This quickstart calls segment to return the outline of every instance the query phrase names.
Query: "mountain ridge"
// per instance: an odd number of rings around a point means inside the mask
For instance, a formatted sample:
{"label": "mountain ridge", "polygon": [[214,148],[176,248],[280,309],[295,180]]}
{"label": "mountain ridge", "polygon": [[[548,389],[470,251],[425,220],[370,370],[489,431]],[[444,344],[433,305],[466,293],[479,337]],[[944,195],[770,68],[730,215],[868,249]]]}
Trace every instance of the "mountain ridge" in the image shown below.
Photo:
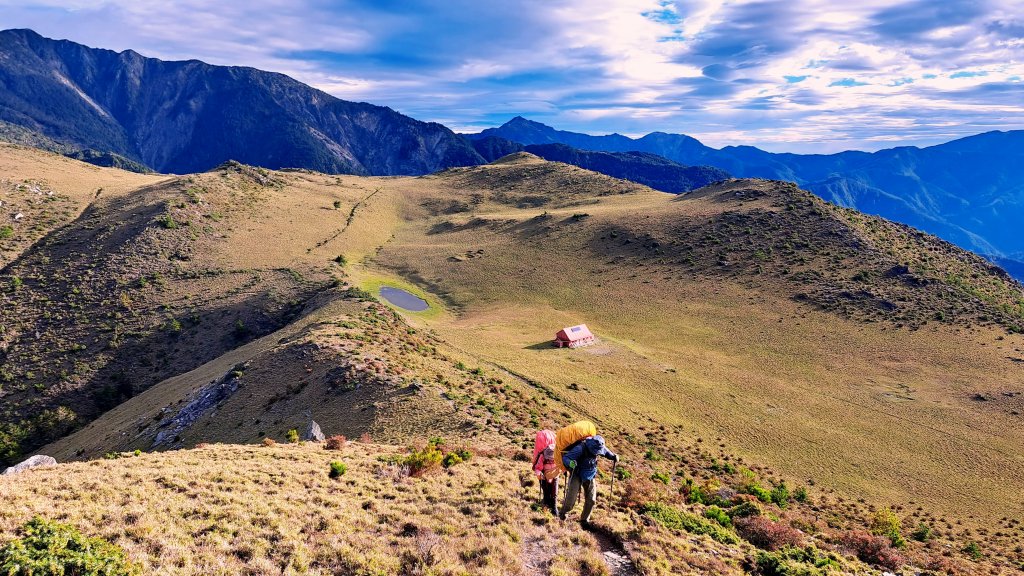
{"label": "mountain ridge", "polygon": [[718,167],[736,176],[790,180],[832,202],[895,220],[936,234],[963,247],[1006,262],[1024,259],[1024,240],[1014,233],[1014,223],[1024,216],[1024,164],[1018,151],[1024,143],[1024,131],[991,131],[928,147],[901,146],[873,152],[849,151],[826,155],[807,155],[767,152],[751,146],[729,146],[719,149],[708,147],[688,135],[654,132],[636,139],[620,135],[595,136],[563,131],[518,116],[501,126],[466,136],[472,139],[500,137],[527,145],[559,142],[584,149],[620,152],[630,150],[654,153],[683,164],[705,164]]}
{"label": "mountain ridge", "polygon": [[39,132],[44,136],[77,146],[121,155],[161,172],[201,172],[231,159],[272,168],[307,168],[325,172],[385,175],[427,173],[452,166],[483,163],[467,142],[440,124],[417,121],[384,106],[344,101],[281,74],[244,67],[213,66],[197,60],[165,61],[144,57],[131,50],[120,52],[91,48],[66,40],[50,40],[28,30],[7,30],[0,33],[0,82],[7,88],[0,96],[0,119]]}
{"label": "mountain ridge", "polygon": [[475,149],[487,160],[492,162],[513,153],[524,151],[549,161],[561,162],[617,178],[636,182],[661,191],[677,194],[697,189],[716,181],[731,178],[730,174],[720,169],[709,166],[685,166],[661,156],[645,152],[617,152],[589,151],[559,143],[522,145],[500,137],[488,137],[472,140]]}

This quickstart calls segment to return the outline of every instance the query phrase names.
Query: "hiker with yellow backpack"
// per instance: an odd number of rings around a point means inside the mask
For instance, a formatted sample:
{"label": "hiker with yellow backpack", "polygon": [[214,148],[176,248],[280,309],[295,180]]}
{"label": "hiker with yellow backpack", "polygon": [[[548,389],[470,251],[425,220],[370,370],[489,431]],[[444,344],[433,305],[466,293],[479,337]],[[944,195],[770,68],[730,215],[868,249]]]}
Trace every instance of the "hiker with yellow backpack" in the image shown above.
{"label": "hiker with yellow backpack", "polygon": [[596,426],[590,421],[580,421],[559,430],[556,435],[555,446],[555,459],[558,466],[552,473],[556,476],[566,470],[569,474],[569,480],[559,517],[564,520],[566,516],[575,506],[582,490],[584,498],[584,505],[580,519],[581,527],[589,530],[591,514],[597,497],[597,486],[595,479],[598,468],[598,458],[603,457],[618,463],[620,457],[606,447],[603,437],[597,434]]}

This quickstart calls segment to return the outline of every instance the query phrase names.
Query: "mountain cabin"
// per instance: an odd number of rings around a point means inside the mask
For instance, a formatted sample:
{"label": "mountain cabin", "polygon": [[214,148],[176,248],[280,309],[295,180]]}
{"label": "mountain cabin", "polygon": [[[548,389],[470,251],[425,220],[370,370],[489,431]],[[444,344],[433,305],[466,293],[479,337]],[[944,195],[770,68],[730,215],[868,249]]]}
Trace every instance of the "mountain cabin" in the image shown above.
{"label": "mountain cabin", "polygon": [[585,324],[575,326],[567,327],[557,332],[553,345],[560,348],[562,347],[575,348],[589,345],[595,343],[595,338]]}

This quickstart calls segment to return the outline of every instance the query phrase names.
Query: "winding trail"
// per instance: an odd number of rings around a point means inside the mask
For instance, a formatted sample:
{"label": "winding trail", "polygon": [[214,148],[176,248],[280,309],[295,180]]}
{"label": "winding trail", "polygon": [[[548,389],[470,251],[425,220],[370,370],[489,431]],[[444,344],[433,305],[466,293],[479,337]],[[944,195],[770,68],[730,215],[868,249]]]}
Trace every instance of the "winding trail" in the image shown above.
{"label": "winding trail", "polygon": [[345,225],[332,235],[325,239],[320,241],[312,248],[307,251],[321,247],[329,243],[337,238],[346,231],[353,222],[357,209],[368,201],[375,195],[380,192],[383,188],[377,188],[371,193],[361,199],[353,205],[347,218]]}
{"label": "winding trail", "polygon": [[639,573],[623,547],[612,535],[600,529],[594,529],[589,532],[594,536],[602,553],[602,557],[608,567],[611,576],[637,576]]}

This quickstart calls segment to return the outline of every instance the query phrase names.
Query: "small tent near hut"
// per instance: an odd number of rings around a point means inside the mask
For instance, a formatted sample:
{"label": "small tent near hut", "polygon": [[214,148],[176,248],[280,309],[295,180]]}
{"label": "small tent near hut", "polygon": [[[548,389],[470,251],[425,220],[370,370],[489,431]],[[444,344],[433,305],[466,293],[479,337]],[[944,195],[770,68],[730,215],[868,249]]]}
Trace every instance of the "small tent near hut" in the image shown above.
{"label": "small tent near hut", "polygon": [[595,338],[585,324],[564,328],[557,333],[554,340],[553,345],[560,348],[562,347],[575,348],[592,344],[595,342]]}

